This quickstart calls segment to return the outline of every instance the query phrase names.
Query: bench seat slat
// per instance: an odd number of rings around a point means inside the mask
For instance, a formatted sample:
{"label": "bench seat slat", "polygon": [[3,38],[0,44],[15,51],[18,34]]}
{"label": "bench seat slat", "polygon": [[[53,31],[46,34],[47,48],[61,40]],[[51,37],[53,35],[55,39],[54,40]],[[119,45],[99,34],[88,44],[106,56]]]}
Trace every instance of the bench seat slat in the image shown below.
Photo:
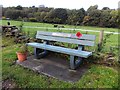
{"label": "bench seat slat", "polygon": [[94,41],[81,40],[68,38],[60,37],[47,36],[43,35],[37,35],[36,38],[39,39],[47,40],[54,41],[63,42],[76,44],[90,46],[94,46]]}
{"label": "bench seat slat", "polygon": [[73,49],[67,48],[56,46],[49,45],[41,43],[27,43],[28,46],[30,46],[43,49],[57,52],[62,53],[68,54],[71,55],[78,56],[86,58],[90,56],[91,54],[92,56],[92,52],[85,51],[81,51]]}
{"label": "bench seat slat", "polygon": [[94,41],[96,37],[97,36],[93,35],[82,34],[82,37],[80,38],[77,37],[76,34],[66,33],[52,32],[47,32],[41,31],[37,31],[37,34],[38,36],[41,35],[54,36],[56,36],[57,38],[57,36],[69,38],[76,39],[83,39],[87,40]]}

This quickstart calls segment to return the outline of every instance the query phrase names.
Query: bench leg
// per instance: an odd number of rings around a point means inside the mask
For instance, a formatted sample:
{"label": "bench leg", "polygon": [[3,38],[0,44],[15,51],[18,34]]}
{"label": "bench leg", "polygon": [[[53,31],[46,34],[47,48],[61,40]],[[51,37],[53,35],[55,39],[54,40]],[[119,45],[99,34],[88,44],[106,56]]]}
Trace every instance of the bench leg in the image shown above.
{"label": "bench leg", "polygon": [[76,61],[74,57],[76,56],[70,55],[70,68],[72,69],[76,69],[80,64],[82,60],[82,58],[80,57],[78,57],[78,61],[77,59]]}
{"label": "bench leg", "polygon": [[45,56],[46,56],[47,52],[47,50],[43,50],[38,48],[34,48],[34,55],[36,59],[39,59]]}
{"label": "bench leg", "polygon": [[75,63],[74,56],[70,55],[70,67],[71,69],[75,69]]}

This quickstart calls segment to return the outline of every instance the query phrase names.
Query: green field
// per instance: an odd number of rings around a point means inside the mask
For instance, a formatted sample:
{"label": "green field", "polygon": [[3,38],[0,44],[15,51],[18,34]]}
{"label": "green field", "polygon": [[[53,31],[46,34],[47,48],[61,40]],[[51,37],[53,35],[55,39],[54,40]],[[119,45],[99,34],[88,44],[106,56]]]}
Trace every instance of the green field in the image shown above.
{"label": "green field", "polygon": [[[114,32],[118,32],[118,29],[116,28],[102,28],[98,27],[84,26],[77,26],[76,28],[79,29],[77,28],[81,29],[94,30],[102,30]],[[43,23],[33,22],[35,23],[28,22],[24,22],[24,26],[33,26],[38,27],[42,26],[43,27],[53,27],[53,25],[51,24]],[[11,25],[19,26],[21,22],[20,21],[16,21],[10,20]],[[65,28],[74,28],[76,27],[72,25],[65,25],[64,24]],[[7,25],[7,22],[9,21],[5,20],[2,20],[2,25]]]}
{"label": "green field", "polygon": [[[13,63],[16,59],[17,61],[16,52],[19,48],[21,44],[16,44],[13,42],[13,38],[5,37],[3,37],[2,40],[2,44],[6,46],[7,47],[2,48],[2,80],[10,79],[12,81],[16,84],[16,87],[23,88],[117,88],[118,86],[118,72],[116,68],[117,67],[109,67],[105,65],[102,65],[91,63],[90,69],[86,72],[78,82],[74,83],[65,82],[55,79],[39,74],[37,74],[34,72],[19,66],[20,65],[13,65]],[[118,35],[115,34],[110,37],[107,42],[106,48],[109,49],[110,46],[117,46],[118,44]],[[77,28],[84,29],[100,30],[111,31],[117,32],[117,29],[109,28],[88,27],[84,26],[77,26]],[[37,26],[46,27],[46,29],[43,30],[46,31],[47,28],[48,27],[53,27],[53,25],[52,24],[36,23],[26,22],[25,21],[24,26]],[[37,28],[22,28],[26,31],[30,31],[31,37],[33,33],[38,30],[42,30],[44,29]],[[10,21],[11,23],[11,25],[15,25],[19,26],[21,22],[17,21]],[[100,33],[88,32],[88,34],[94,34],[97,36],[96,43],[98,42],[98,38],[99,34]],[[67,28],[73,28],[76,26],[64,25],[66,29]],[[68,30],[64,31],[62,29],[62,32],[76,33],[78,31],[73,32]],[[2,23],[2,25],[6,25],[7,23],[7,21],[3,20]],[[48,29],[47,31],[55,31],[57,30],[52,30]],[[29,49],[32,51],[32,50],[30,47]],[[81,32],[84,33],[86,32]],[[110,50],[106,51],[107,52]]]}
{"label": "green field", "polygon": [[[54,32],[59,31],[56,27],[56,29],[50,29],[48,28],[53,28],[53,24],[39,23],[25,22],[24,21],[24,26],[37,27],[46,27],[44,29],[38,28],[28,28],[24,27],[23,30],[28,31],[30,31],[31,36],[35,31],[41,30],[44,31],[50,31]],[[83,26],[77,26],[76,29],[80,29],[91,30],[101,30],[114,32],[118,32],[118,29],[112,28],[103,28],[97,27]],[[118,46],[118,34],[113,34],[115,35],[110,35],[112,36],[108,39],[107,43],[106,43],[108,48],[111,46]],[[10,23],[11,21],[11,25],[15,25],[19,27],[19,25],[22,23],[19,21],[12,21],[11,19]],[[99,33],[97,32],[88,32],[88,34],[92,34],[96,35],[97,39],[96,37],[96,43],[98,43]],[[77,31],[72,31],[68,29],[69,30],[60,30],[63,32],[75,33],[79,31],[75,30]],[[64,25],[66,29],[67,28],[75,28],[75,26],[71,25]],[[2,20],[2,25],[7,25],[7,20]],[[85,33],[87,31],[80,31],[81,33]],[[105,33],[104,36],[106,35]]]}

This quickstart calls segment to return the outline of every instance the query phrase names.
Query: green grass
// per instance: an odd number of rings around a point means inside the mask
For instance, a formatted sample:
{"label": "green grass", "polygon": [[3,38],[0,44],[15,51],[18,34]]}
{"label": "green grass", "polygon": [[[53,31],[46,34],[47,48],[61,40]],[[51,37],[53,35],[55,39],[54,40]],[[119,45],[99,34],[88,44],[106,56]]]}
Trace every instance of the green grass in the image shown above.
{"label": "green grass", "polygon": [[[27,28],[23,27],[23,30],[27,32],[28,31],[30,32],[30,36],[33,37],[35,37],[35,32],[38,31],[44,31],[57,32],[62,31],[60,32],[73,33],[79,32],[76,30],[77,31],[65,30],[60,30],[57,28],[53,29],[49,29],[49,28],[53,28],[53,24],[42,23],[34,22],[35,23],[31,22],[24,22],[24,26],[37,27],[37,26],[40,27],[45,27],[44,29],[40,28]],[[118,34],[115,34],[111,35],[108,39],[107,37],[107,41],[105,47],[103,48],[103,52],[110,52],[110,47],[118,47]],[[107,31],[118,32],[118,29],[114,28],[102,28],[98,27],[84,26],[77,26],[76,28],[90,30],[88,29],[93,30],[102,30]],[[88,34],[91,34],[96,35],[96,46],[91,48],[93,49],[92,50],[94,50],[95,47],[96,49],[99,39],[99,33],[97,32],[88,32]],[[15,25],[19,27],[19,26],[21,23],[21,21],[16,21],[10,20],[11,24],[11,25]],[[72,25],[64,25],[66,29],[67,28],[74,28],[76,27]],[[7,25],[7,20],[2,20],[2,25]],[[115,54],[118,56],[118,50],[116,49],[114,49]],[[79,31],[84,34],[85,33],[87,32],[85,31]],[[104,34],[104,38],[105,36],[107,34]],[[66,44],[65,46],[67,46]]]}
{"label": "green grass", "polygon": [[90,69],[87,71],[86,72],[79,81],[75,83],[71,83],[57,80],[40,74],[36,74],[36,73],[27,69],[25,69],[22,67],[18,65],[12,65],[12,64],[16,59],[17,61],[16,52],[19,48],[21,44],[16,44],[14,43],[12,38],[7,38],[3,37],[2,41],[3,45],[5,45],[7,46],[2,49],[2,79],[4,80],[8,78],[12,79],[15,83],[16,83],[17,87],[22,88],[117,88],[118,86],[118,74],[117,70],[112,68],[100,65],[91,65]]}
{"label": "green grass", "polygon": [[[110,36],[111,37],[107,39],[106,45],[104,49],[105,52],[111,51],[110,50],[111,45],[113,48],[113,46],[118,47],[118,35],[116,34],[114,34]],[[34,28],[35,29],[31,28],[23,28],[23,30],[27,32],[28,31],[29,31],[31,36],[32,36],[36,35],[34,33],[37,31],[44,31],[55,32],[59,32],[59,30],[48,29]],[[99,33],[95,32],[88,32],[88,34],[91,34],[96,35],[96,46],[97,46],[99,39]],[[79,32],[77,31],[63,30],[62,31],[62,32],[69,33],[74,33]],[[84,31],[80,31],[80,32],[84,34],[85,32]],[[107,34],[104,34],[104,38],[105,36]],[[94,48],[96,47],[91,47]],[[116,52],[116,54],[117,54],[117,53]]]}
{"label": "green grass", "polygon": [[[102,30],[114,32],[118,32],[118,29],[116,28],[107,28],[97,27],[93,26],[95,27],[91,26],[76,26],[76,29],[80,29],[93,30]],[[28,26],[41,27],[53,27],[53,24],[42,23],[34,22],[35,23],[31,22],[24,22],[24,26]],[[21,21],[16,21],[10,20],[11,25],[14,25],[19,26],[21,23]],[[67,28],[75,28],[75,26],[73,25],[64,25],[66,29]],[[7,20],[2,20],[2,25],[7,25]]]}
{"label": "green grass", "polygon": [[[41,30],[42,31],[59,32],[58,31],[60,30],[57,29],[48,29],[48,27],[52,27],[53,28],[53,25],[52,24],[42,23],[38,23],[28,22],[24,22],[24,26],[31,26],[31,27],[34,26],[32,27],[36,26],[34,27],[40,26],[38,27],[42,26],[40,27],[45,27],[45,29],[37,28],[26,28],[24,27],[23,30],[26,31],[30,31],[30,35],[33,36],[35,31]],[[77,26],[77,28],[82,29],[90,30],[88,29],[93,30],[102,30],[109,31],[118,32],[118,29],[112,28],[102,28],[98,27],[84,26]],[[118,46],[118,35],[116,34],[112,35],[111,36],[108,40],[106,44],[107,44],[107,48],[106,46],[107,50],[108,50],[110,46]],[[97,32],[88,32],[88,34],[92,34],[96,35],[96,43],[98,43],[99,37],[99,33]],[[19,26],[21,23],[20,21],[15,21],[12,20],[10,21],[12,26],[13,25]],[[62,30],[62,32],[73,33],[79,32],[76,30],[77,31],[66,30]],[[64,24],[65,28],[73,28],[76,26],[69,25],[65,25]],[[7,20],[2,20],[2,25],[7,25]],[[84,34],[86,32],[84,31],[79,31]],[[104,36],[106,35],[105,33]]]}
{"label": "green grass", "polygon": [[[24,68],[18,65],[12,65],[12,64],[17,58],[16,53],[19,48],[22,45],[20,44],[16,44],[12,41],[14,40],[13,38],[9,38],[3,37],[2,42],[6,47],[5,46],[2,50],[2,79],[4,80],[8,78],[12,79],[17,85],[17,87],[26,88],[26,87],[29,88],[117,88],[118,86],[118,73],[116,69],[114,68],[101,65],[96,65],[92,64],[88,71],[86,71],[86,72],[79,81],[75,83],[71,83],[62,81],[45,76],[46,75],[37,74],[34,72]],[[108,52],[109,47],[112,46],[118,46],[118,35],[112,35],[108,40],[106,44],[107,44],[105,50],[106,48]],[[100,30],[110,31],[114,31],[117,32],[117,29],[109,28],[88,27],[86,27],[88,26],[78,26],[77,28],[85,29]],[[53,27],[53,25],[51,24],[49,24],[25,22],[24,26],[36,26],[49,27]],[[38,30],[46,31],[46,29],[34,28],[23,28],[24,31],[30,31],[30,35],[33,36],[34,32]],[[89,32],[87,33],[96,35],[96,45],[98,42],[99,33]],[[11,24],[19,26],[21,22],[17,21],[11,21]],[[62,29],[62,32],[76,33],[78,31],[73,32],[68,30],[64,31]],[[67,28],[74,28],[74,26],[66,25],[64,26]],[[8,21],[4,20],[2,22],[3,25],[6,25]],[[56,30],[54,30],[48,29],[48,31],[56,32]],[[29,47],[30,52],[33,52],[33,49]],[[82,33],[85,33],[83,30]]]}
{"label": "green grass", "polygon": [[[53,28],[53,24],[42,23],[34,22],[35,23],[31,22],[24,22],[24,26],[37,27],[37,26],[40,27],[46,27],[44,29],[40,28],[27,28],[23,27],[23,30],[27,32],[28,30],[30,32],[30,36],[33,37],[35,37],[35,32],[38,31],[46,31],[55,32],[59,32],[60,30],[56,28],[54,29],[50,29],[48,28]],[[118,47],[118,34],[114,34],[109,37],[111,38],[107,38],[106,46],[105,46],[103,51],[105,52],[109,52],[110,51],[110,47]],[[88,29],[93,30],[102,30],[107,31],[118,32],[118,29],[114,28],[102,28],[98,27],[84,26],[77,26],[76,28],[90,30]],[[88,32],[88,34],[91,34],[96,35],[96,48],[99,40],[99,33],[97,32]],[[11,25],[15,25],[19,27],[19,26],[21,23],[21,21],[16,21],[10,20],[11,24]],[[76,30],[77,31],[65,30],[61,30],[61,32],[71,33],[75,33],[79,31]],[[67,28],[74,28],[76,27],[72,25],[64,25],[66,29]],[[2,25],[7,25],[7,20],[2,20]],[[80,31],[80,32],[84,34],[85,33],[87,32],[85,31]],[[116,54],[119,54],[117,52],[119,51],[115,50]],[[105,36],[107,34],[104,34],[104,38]],[[93,48],[95,48],[94,46]]]}

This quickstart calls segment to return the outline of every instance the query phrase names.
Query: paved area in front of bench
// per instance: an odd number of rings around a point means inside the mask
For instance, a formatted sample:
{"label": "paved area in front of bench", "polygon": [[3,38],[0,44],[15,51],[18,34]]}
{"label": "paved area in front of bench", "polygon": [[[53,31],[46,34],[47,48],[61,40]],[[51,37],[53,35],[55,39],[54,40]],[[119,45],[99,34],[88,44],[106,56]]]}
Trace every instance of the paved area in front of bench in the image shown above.
{"label": "paved area in front of bench", "polygon": [[73,70],[69,69],[69,61],[64,59],[64,58],[57,57],[54,55],[48,55],[48,56],[41,59],[35,59],[34,56],[29,56],[26,61],[22,62],[18,62],[16,63],[24,67],[32,70],[39,73],[55,78],[60,80],[72,82],[76,82],[76,81],[80,80],[80,79],[88,69],[89,66],[84,64],[81,65],[77,70]]}

